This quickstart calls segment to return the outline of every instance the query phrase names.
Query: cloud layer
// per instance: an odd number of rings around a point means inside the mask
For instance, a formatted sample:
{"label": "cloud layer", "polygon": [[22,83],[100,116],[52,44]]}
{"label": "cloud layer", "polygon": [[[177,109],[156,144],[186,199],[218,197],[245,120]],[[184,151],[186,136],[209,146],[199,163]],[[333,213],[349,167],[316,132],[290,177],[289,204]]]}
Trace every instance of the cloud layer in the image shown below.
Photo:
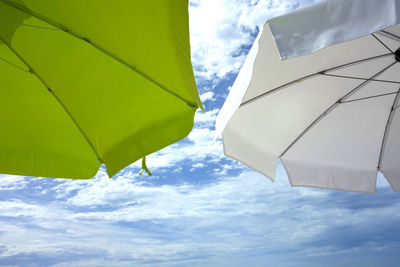
{"label": "cloud layer", "polygon": [[[24,200],[12,198],[0,202],[1,227],[0,265],[18,262],[21,266],[33,262],[39,264],[60,266],[83,265],[130,265],[134,264],[174,266],[181,265],[222,265],[241,266],[247,262],[257,266],[264,266],[265,260],[274,266],[287,266],[301,262],[316,266],[326,257],[336,260],[326,262],[325,266],[337,266],[338,262],[357,262],[356,254],[373,260],[385,256],[381,263],[393,263],[400,247],[399,236],[393,231],[398,230],[400,215],[399,197],[391,192],[387,184],[381,183],[378,196],[302,188],[291,188],[280,165],[278,179],[274,185],[263,176],[247,171],[237,176],[226,176],[200,186],[188,183],[173,185],[154,186],[151,181],[144,181],[137,175],[121,175],[110,181],[103,170],[94,179],[81,181],[67,180],[52,182],[44,178],[32,180],[25,178],[26,186],[33,189],[37,183],[48,183],[45,190],[38,188],[29,195],[22,189],[13,191],[15,196],[24,196]],[[46,198],[46,203],[37,199],[42,193]]]}

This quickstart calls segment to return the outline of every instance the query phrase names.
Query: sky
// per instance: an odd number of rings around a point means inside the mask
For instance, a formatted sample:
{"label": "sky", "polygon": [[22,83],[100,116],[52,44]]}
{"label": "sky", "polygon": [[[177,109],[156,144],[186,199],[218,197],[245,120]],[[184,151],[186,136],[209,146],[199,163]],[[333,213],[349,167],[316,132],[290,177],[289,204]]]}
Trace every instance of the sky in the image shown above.
{"label": "sky", "polygon": [[76,180],[0,175],[0,266],[270,266],[397,266],[400,261],[400,193],[393,193],[383,176],[378,176],[378,192],[374,195],[319,189],[291,187],[282,165],[278,166],[275,182],[224,156],[221,138],[212,143],[215,119],[260,28],[267,19],[312,4],[311,0],[290,1],[274,0],[191,0],[189,6],[192,61],[197,84],[206,112],[197,111],[193,130],[186,138],[147,157],[147,165],[154,176],[138,175],[140,162],[134,163],[109,179],[103,167],[91,180]]}

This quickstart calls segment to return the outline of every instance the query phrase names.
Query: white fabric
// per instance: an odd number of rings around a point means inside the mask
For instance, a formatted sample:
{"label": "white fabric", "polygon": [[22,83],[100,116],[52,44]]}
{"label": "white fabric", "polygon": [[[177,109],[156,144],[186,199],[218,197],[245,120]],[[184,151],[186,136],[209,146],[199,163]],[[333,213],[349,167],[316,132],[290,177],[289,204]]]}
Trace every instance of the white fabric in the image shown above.
{"label": "white fabric", "polygon": [[254,63],[256,57],[258,53],[259,41],[262,31],[260,31],[242,67],[240,72],[237,77],[234,83],[228,96],[226,101],[230,103],[229,105],[224,105],[221,110],[218,117],[215,128],[216,128],[213,141],[221,134],[227,123],[230,118],[239,106],[243,97],[246,92],[247,87],[250,82],[252,75]]}
{"label": "white fabric", "polygon": [[389,53],[389,51],[370,35],[344,43],[333,46],[316,52],[305,57],[297,57],[281,61],[268,24],[263,29],[263,33],[260,38],[258,53],[254,63],[254,70],[251,76],[251,81],[246,91],[243,101],[248,100],[277,87],[309,75],[334,67],[366,58]]}
{"label": "white fabric", "polygon": [[[375,35],[383,41],[388,47],[394,51],[398,49],[398,37],[397,39],[394,35],[400,36],[400,24],[398,24],[391,27],[384,29],[387,33],[381,32],[376,32]],[[394,34],[393,35],[389,35],[392,34]]]}
{"label": "white fabric", "polygon": [[281,58],[284,59],[308,54],[329,46],[358,38],[388,27],[400,23],[400,0],[325,0],[291,13],[271,19],[268,23],[274,36]]}
{"label": "white fabric", "polygon": [[[298,82],[287,88],[243,106],[237,110],[230,120],[223,133],[224,151],[226,155],[247,164],[254,169],[260,172],[273,180],[275,176],[276,167],[279,157],[295,138],[301,134],[316,118],[340,98],[361,83],[359,81],[344,79],[340,79],[324,76],[319,76],[312,79],[308,79]],[[323,88],[320,84],[324,84]]]}
{"label": "white fabric", "polygon": [[386,124],[395,95],[387,96],[340,104],[313,127],[297,142],[291,148],[282,158],[283,162],[292,185],[297,186],[310,186],[372,193],[376,192],[376,177],[381,145]]}
{"label": "white fabric", "polygon": [[[396,51],[400,46],[400,38],[381,32],[375,34],[387,47],[370,34],[366,36],[325,48],[309,55],[281,60],[270,29],[270,24],[265,24],[236,80],[216,122],[216,136],[222,132],[225,154],[249,166],[273,180],[279,158],[284,164],[293,185],[319,187],[371,193],[375,192],[376,176],[382,143],[387,122],[396,94],[399,90],[400,84],[374,81],[367,82],[363,79],[383,79],[391,81],[400,81],[400,63],[396,63],[395,57],[389,50]],[[395,115],[387,136],[387,141],[384,147],[381,169],[394,190],[400,190],[400,115]],[[400,36],[400,25],[394,25],[384,30]],[[327,76],[334,75],[355,77],[359,79]],[[349,102],[336,104],[340,100]],[[363,3],[377,3],[373,0]],[[395,112],[400,113],[400,106]]]}
{"label": "white fabric", "polygon": [[[388,131],[384,151],[382,158],[382,164],[381,168],[382,172],[387,179],[391,185],[393,190],[400,191],[400,107],[395,110],[394,115],[390,124],[391,127]],[[398,107],[399,105],[398,101],[395,106]]]}
{"label": "white fabric", "polygon": [[220,135],[224,129],[228,121],[239,106],[241,102],[245,101],[262,94],[277,87],[304,77],[333,67],[362,59],[367,57],[371,57],[388,53],[386,49],[371,36],[368,36],[332,47],[328,49],[311,54],[307,58],[299,57],[281,61],[268,24],[266,24],[254,43],[245,62],[236,79],[224,104],[217,118],[216,125],[215,135],[214,139]]}

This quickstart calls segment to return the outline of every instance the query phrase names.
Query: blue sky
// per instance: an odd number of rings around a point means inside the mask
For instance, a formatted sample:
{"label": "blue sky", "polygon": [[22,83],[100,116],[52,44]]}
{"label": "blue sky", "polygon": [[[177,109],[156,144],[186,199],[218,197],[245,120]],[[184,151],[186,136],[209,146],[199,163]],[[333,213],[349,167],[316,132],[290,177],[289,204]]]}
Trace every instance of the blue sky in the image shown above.
{"label": "blue sky", "polygon": [[246,266],[396,266],[400,260],[400,194],[392,192],[384,178],[378,176],[378,193],[374,195],[306,188],[291,188],[283,167],[279,165],[276,181],[272,183],[269,179],[224,156],[220,139],[211,144],[216,116],[260,27],[266,19],[282,14],[311,3],[313,1],[221,0],[192,0],[190,6],[192,59],[198,86],[206,111],[196,113],[194,129],[187,138],[148,157],[146,162],[154,176],[138,175],[141,162],[133,163],[110,180],[102,167],[94,179],[88,180],[70,180],[0,175],[0,266]]}

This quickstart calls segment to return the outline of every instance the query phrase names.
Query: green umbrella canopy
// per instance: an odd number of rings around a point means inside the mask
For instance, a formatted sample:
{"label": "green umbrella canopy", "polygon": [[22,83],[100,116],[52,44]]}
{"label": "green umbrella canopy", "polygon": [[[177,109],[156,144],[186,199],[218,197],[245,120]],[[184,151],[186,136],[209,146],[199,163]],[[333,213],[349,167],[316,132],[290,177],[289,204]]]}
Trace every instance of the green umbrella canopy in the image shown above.
{"label": "green umbrella canopy", "polygon": [[190,57],[190,49],[188,29],[188,0],[109,1],[105,0],[0,0],[0,173],[39,176],[73,178],[90,178],[96,174],[100,165],[104,163],[110,177],[127,165],[186,136],[192,128],[195,110],[202,107],[196,87]]}

